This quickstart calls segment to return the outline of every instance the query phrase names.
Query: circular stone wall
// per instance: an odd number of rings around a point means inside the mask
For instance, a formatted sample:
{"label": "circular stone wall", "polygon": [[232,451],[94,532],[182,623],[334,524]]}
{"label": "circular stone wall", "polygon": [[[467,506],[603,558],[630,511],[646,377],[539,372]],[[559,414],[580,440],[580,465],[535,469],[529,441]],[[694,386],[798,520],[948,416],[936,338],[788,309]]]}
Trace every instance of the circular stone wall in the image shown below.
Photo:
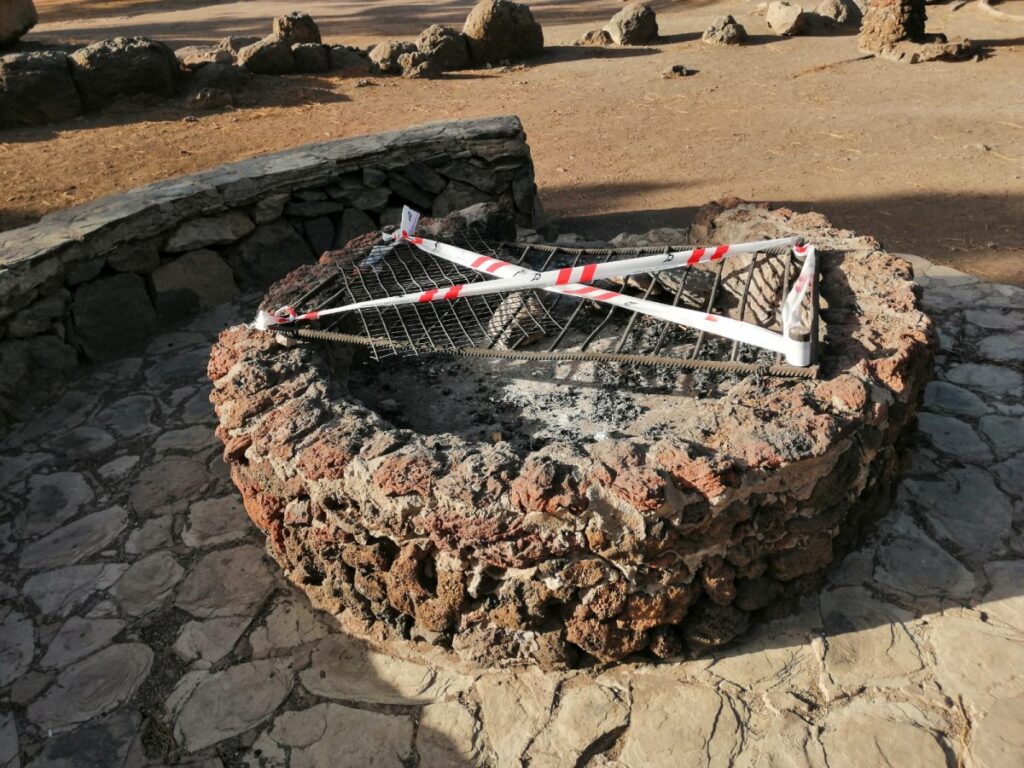
{"label": "circular stone wall", "polygon": [[[785,595],[805,587],[856,539],[864,522],[885,511],[897,463],[899,438],[912,423],[917,400],[932,368],[932,327],[917,307],[909,264],[880,250],[876,241],[833,228],[823,217],[732,202],[703,208],[690,234],[697,242],[734,242],[801,234],[820,249],[822,316],[828,329],[819,380],[728,378],[697,387],[685,376],[676,395],[643,395],[643,387],[611,387],[601,377],[554,386],[629,399],[611,431],[596,423],[586,433],[550,431],[533,443],[517,434],[475,434],[469,427],[446,431],[429,418],[454,407],[452,382],[427,361],[369,366],[315,344],[281,345],[273,335],[238,327],[224,331],[212,353],[209,370],[226,458],[249,515],[268,536],[268,547],[288,576],[319,608],[341,615],[349,627],[382,640],[418,639],[449,647],[464,659],[485,664],[525,660],[554,665],[618,660],[641,651],[660,658],[706,652],[738,637],[758,613],[771,611]],[[487,362],[464,395],[500,412],[537,380]],[[403,402],[414,375],[422,388]],[[552,422],[567,405],[547,407]]]}

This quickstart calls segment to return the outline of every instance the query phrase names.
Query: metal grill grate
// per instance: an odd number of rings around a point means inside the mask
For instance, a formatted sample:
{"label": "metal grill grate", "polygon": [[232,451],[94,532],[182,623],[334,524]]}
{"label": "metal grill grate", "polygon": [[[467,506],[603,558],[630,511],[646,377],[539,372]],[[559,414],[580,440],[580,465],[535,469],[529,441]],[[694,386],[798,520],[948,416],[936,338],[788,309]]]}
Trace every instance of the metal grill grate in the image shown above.
{"label": "metal grill grate", "polygon": [[[815,376],[817,367],[797,368],[783,364],[778,356],[754,346],[729,341],[625,309],[541,290],[528,291],[459,298],[451,301],[365,309],[340,316],[318,331],[288,329],[291,333],[312,338],[329,338],[364,345],[375,361],[396,355],[447,353],[558,360],[589,360],[725,370],[769,372],[778,375]],[[788,248],[784,252],[756,254],[743,261],[723,260],[708,269],[690,268],[638,275],[601,284],[620,293],[707,312],[729,312],[733,317],[777,330],[775,313],[801,265]],[[474,270],[441,259],[401,241],[391,249],[363,247],[334,253],[337,271],[291,303],[298,311],[307,311],[493,279]],[[471,251],[539,271],[676,250],[686,246],[608,249],[534,244],[490,244],[471,229],[445,241]],[[808,318],[813,340],[818,337],[816,279]]]}

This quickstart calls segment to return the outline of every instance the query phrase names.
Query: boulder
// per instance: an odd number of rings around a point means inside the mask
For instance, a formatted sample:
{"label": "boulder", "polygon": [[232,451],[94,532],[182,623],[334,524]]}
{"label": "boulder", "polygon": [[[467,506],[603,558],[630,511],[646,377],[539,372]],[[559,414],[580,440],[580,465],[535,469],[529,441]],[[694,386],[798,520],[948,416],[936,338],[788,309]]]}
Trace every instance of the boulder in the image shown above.
{"label": "boulder", "polygon": [[410,78],[431,78],[441,74],[441,70],[430,54],[419,51],[399,55],[398,64],[401,69],[403,77]]}
{"label": "boulder", "polygon": [[341,45],[331,45],[328,50],[329,66],[331,70],[352,75],[364,75],[369,73],[371,65],[367,53],[359,49]]}
{"label": "boulder", "polygon": [[724,15],[716,19],[705,31],[702,36],[702,40],[706,43],[724,45],[739,45],[746,41],[747,37],[746,30],[730,15]]}
{"label": "boulder", "polygon": [[32,0],[4,0],[0,5],[0,49],[14,44],[30,29],[38,22],[38,16]]}
{"label": "boulder", "polygon": [[379,74],[400,74],[402,69],[398,59],[404,54],[418,52],[415,43],[396,41],[387,41],[379,44],[370,51],[369,56],[372,70]]}
{"label": "boulder", "polygon": [[230,51],[218,46],[189,46],[175,50],[175,55],[183,68],[192,70],[197,69],[212,63],[225,64],[233,64],[236,56]]}
{"label": "boulder", "polygon": [[423,30],[417,39],[416,44],[419,51],[430,56],[440,71],[453,71],[465,68],[469,65],[469,52],[465,37],[458,31],[450,27],[435,24]]}
{"label": "boulder", "polygon": [[229,36],[218,41],[218,47],[237,55],[240,50],[245,47],[253,44],[262,39],[258,36]]}
{"label": "boulder", "polygon": [[295,71],[302,73],[313,73],[326,72],[330,67],[328,48],[320,43],[299,43],[292,46],[292,52],[295,64]]}
{"label": "boulder", "polygon": [[72,117],[82,112],[82,105],[71,78],[67,55],[62,52],[52,51],[15,54],[0,57],[0,126],[38,124]]}
{"label": "boulder", "polygon": [[240,66],[225,64],[209,64],[192,73],[188,81],[189,92],[198,92],[202,90],[215,90],[235,94],[239,93],[253,81],[253,74],[248,70]]}
{"label": "boulder", "polygon": [[240,49],[237,55],[237,63],[255,74],[278,75],[292,73],[295,69],[295,62],[291,47],[291,43],[285,39],[274,35],[270,35],[254,43]]}
{"label": "boulder", "polygon": [[815,15],[839,25],[857,23],[859,22],[862,15],[858,6],[848,0],[821,0],[815,11]]}
{"label": "boulder", "polygon": [[313,262],[314,255],[305,240],[286,221],[278,220],[257,227],[249,236],[227,250],[227,254],[239,286],[265,288],[300,265]]}
{"label": "boulder", "polygon": [[142,278],[134,274],[124,273],[86,283],[75,290],[71,306],[73,337],[87,357],[93,361],[110,361],[143,350],[157,326],[157,317]]}
{"label": "boulder", "polygon": [[777,0],[768,4],[766,15],[766,22],[770,29],[778,35],[791,36],[802,34],[806,30],[807,22],[806,15],[800,6],[791,4],[782,0]]}
{"label": "boulder", "polygon": [[656,15],[653,9],[646,3],[634,2],[626,6],[613,16],[604,29],[608,32],[615,44],[622,45],[643,45],[658,41],[659,32]]}
{"label": "boulder", "polygon": [[71,75],[82,101],[87,108],[98,108],[119,97],[141,94],[153,94],[166,97],[173,95],[180,71],[180,65],[173,51],[165,44],[143,37],[119,37],[98,42],[76,51],[69,56]]}
{"label": "boulder", "polygon": [[598,30],[590,30],[573,43],[574,46],[608,46],[613,44],[613,40],[610,34],[604,29]]}
{"label": "boulder", "polygon": [[471,11],[466,20],[463,31],[472,61],[478,64],[496,63],[512,59],[525,59],[542,54],[544,45],[543,31],[527,5],[504,0],[481,0]]}
{"label": "boulder", "polygon": [[292,12],[292,13],[274,18],[272,26],[273,34],[281,38],[287,39],[292,44],[312,43],[319,44],[323,41],[318,27],[310,15],[302,12]]}

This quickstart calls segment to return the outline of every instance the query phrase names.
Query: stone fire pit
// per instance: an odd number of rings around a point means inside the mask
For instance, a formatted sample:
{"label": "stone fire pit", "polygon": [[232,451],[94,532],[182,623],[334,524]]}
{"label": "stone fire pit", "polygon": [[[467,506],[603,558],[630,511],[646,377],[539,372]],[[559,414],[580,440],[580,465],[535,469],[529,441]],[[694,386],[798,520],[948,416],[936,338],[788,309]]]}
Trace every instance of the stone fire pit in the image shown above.
{"label": "stone fire pit", "polygon": [[348,627],[380,640],[427,640],[478,664],[532,661],[551,666],[615,660],[643,652],[660,658],[707,652],[741,635],[751,620],[778,607],[785,596],[807,586],[857,538],[865,522],[885,511],[901,442],[932,367],[932,327],[917,306],[909,264],[882,251],[873,239],[835,229],[820,216],[732,202],[702,209],[690,234],[694,242],[732,242],[797,234],[818,245],[822,266],[822,315],[827,328],[819,380],[680,374],[668,388],[642,376],[563,368],[432,358],[378,364],[317,344],[281,345],[273,335],[236,327],[223,331],[208,364],[226,459],[251,519],[267,534],[268,547],[290,579],[320,608],[342,616]]}

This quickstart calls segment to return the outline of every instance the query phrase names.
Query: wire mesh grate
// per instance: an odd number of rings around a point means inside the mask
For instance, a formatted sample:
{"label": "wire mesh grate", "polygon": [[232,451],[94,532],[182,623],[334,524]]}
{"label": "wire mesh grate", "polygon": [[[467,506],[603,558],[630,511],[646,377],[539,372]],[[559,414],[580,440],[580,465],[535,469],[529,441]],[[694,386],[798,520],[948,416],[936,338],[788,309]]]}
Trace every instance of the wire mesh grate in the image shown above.
{"label": "wire mesh grate", "polygon": [[[436,302],[356,310],[331,321],[324,329],[358,337],[374,360],[400,355],[479,350],[543,351],[555,359],[560,355],[624,356],[654,365],[689,360],[695,364],[732,363],[732,370],[786,368],[774,354],[750,345],[728,341],[626,309],[543,290],[527,290]],[[703,311],[721,313],[777,331],[777,310],[793,276],[800,271],[800,260],[787,249],[783,252],[753,254],[700,267],[641,274],[596,284],[627,295]],[[295,299],[296,310],[305,311],[491,280],[489,276],[431,255],[403,241],[391,247],[360,247],[332,253],[336,271]],[[688,246],[604,248],[516,243],[491,244],[470,227],[444,241],[476,253],[539,271],[682,249]],[[813,333],[817,334],[816,290],[806,314]]]}

